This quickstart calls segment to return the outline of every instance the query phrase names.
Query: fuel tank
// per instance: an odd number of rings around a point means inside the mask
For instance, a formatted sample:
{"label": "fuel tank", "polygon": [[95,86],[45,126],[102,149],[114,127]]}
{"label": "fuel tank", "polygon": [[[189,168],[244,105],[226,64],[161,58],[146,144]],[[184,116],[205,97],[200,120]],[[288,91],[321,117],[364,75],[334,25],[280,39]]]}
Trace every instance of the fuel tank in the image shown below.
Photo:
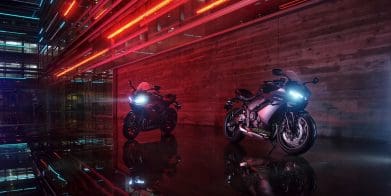
{"label": "fuel tank", "polygon": [[259,106],[265,102],[266,100],[262,98],[263,99],[257,99],[253,101],[249,104],[248,105],[248,109],[252,111],[253,110],[258,106]]}
{"label": "fuel tank", "polygon": [[258,111],[258,115],[260,118],[262,123],[268,125],[270,119],[273,115],[282,105],[281,100],[284,100],[279,98],[276,99],[280,101],[275,101],[277,100],[273,98],[276,97],[282,97],[285,95],[285,91],[283,88],[279,88],[278,90],[271,92],[270,96],[272,101],[272,102],[267,105],[260,110]]}
{"label": "fuel tank", "polygon": [[269,123],[270,118],[274,115],[273,114],[280,108],[281,105],[274,105],[270,104],[266,106],[265,107],[258,111],[258,115],[260,118],[262,123],[266,124],[267,126]]}

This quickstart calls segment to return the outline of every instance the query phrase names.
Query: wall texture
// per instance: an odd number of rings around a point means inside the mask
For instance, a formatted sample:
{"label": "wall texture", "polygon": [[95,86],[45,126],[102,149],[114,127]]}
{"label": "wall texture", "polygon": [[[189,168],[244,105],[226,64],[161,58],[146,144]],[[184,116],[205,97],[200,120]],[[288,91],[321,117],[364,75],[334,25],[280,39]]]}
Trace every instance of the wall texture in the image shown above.
{"label": "wall texture", "polygon": [[179,113],[179,123],[222,126],[225,112],[223,106],[226,100],[233,96],[234,88],[243,87],[255,91],[264,80],[273,78],[270,69],[277,68],[290,69],[298,72],[303,78],[309,80],[316,75],[322,81],[317,85],[309,87],[313,90],[313,97],[308,109],[318,123],[319,135],[360,138],[367,137],[382,140],[391,140],[391,13],[391,1],[385,0],[368,1],[364,0],[330,0],[320,4],[278,17],[217,37],[150,58],[142,62],[119,68],[116,75],[118,83],[115,89],[118,96],[117,114],[119,128],[128,108],[126,97],[129,92],[127,82],[130,78],[135,83],[146,81],[162,86],[162,92],[176,93],[184,108]]}

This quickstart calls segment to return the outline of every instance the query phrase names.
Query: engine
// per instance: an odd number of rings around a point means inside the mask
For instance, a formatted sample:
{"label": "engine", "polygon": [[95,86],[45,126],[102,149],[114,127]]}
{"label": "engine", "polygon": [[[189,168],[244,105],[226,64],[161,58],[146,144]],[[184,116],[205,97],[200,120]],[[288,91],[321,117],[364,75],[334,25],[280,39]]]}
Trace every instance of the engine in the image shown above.
{"label": "engine", "polygon": [[257,112],[253,112],[250,112],[249,117],[250,122],[249,124],[252,131],[258,134],[265,136],[269,136],[271,134],[263,128],[264,125],[261,120]]}
{"label": "engine", "polygon": [[262,128],[262,123],[260,119],[260,118],[257,113],[252,111],[249,116],[250,124],[252,127],[253,128]]}

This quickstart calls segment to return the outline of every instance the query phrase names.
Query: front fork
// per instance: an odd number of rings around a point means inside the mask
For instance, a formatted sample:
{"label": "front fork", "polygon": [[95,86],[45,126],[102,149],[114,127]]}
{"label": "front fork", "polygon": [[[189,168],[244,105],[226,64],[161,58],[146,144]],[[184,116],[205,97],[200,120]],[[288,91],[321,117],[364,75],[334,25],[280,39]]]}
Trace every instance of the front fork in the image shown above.
{"label": "front fork", "polygon": [[295,122],[296,121],[295,114],[292,112],[286,112],[284,115],[284,119],[287,123],[284,125],[287,126],[288,133],[291,133],[292,132],[292,128],[294,128]]}
{"label": "front fork", "polygon": [[285,112],[283,117],[285,122],[287,122],[280,126],[288,126],[286,127],[282,127],[279,129],[284,129],[290,135],[294,135],[298,134],[297,129],[298,131],[298,121],[299,117],[305,113],[305,111],[292,111],[290,112]]}

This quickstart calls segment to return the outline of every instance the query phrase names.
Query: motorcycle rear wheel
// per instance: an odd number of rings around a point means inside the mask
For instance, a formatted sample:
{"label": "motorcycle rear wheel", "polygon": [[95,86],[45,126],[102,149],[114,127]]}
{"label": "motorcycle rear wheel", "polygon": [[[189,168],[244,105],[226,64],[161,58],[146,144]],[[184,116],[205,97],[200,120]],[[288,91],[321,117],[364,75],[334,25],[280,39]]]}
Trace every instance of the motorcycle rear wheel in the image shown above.
{"label": "motorcycle rear wheel", "polygon": [[136,138],[140,131],[138,127],[136,122],[136,118],[135,114],[131,111],[130,111],[125,118],[123,124],[123,134],[128,140],[132,140]]}
{"label": "motorcycle rear wheel", "polygon": [[244,135],[239,129],[239,125],[237,121],[235,119],[239,117],[239,116],[243,111],[243,109],[239,108],[232,108],[227,114],[225,118],[224,127],[224,133],[227,139],[232,143],[238,143],[242,140],[244,139]]}
{"label": "motorcycle rear wheel", "polygon": [[[280,146],[287,154],[292,155],[296,155],[301,154],[307,152],[311,148],[315,141],[317,133],[316,124],[312,117],[307,113],[301,114],[295,114],[296,121],[295,125],[291,122],[290,118],[284,118],[282,121],[281,126],[277,134],[277,140]],[[294,130],[289,130],[289,125],[294,125],[294,126]]]}
{"label": "motorcycle rear wheel", "polygon": [[161,129],[163,136],[165,136],[170,135],[175,128],[176,127],[177,119],[177,114],[176,110],[172,108],[168,108],[167,112],[166,110],[166,115],[165,122],[164,120],[162,127],[161,125]]}

